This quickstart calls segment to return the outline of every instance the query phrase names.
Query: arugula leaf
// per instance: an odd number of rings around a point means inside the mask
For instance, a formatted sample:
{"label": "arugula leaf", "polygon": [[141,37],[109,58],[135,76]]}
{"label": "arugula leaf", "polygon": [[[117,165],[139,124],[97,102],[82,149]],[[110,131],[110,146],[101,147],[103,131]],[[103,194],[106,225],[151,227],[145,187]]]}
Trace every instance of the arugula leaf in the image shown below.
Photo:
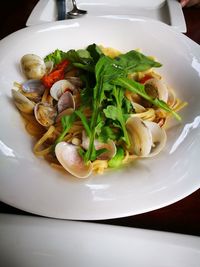
{"label": "arugula leaf", "polygon": [[77,51],[73,49],[66,51],[66,57],[70,62],[75,63],[89,64],[92,60],[92,58],[90,56],[89,52],[86,50],[77,50]]}
{"label": "arugula leaf", "polygon": [[103,110],[104,113],[106,117],[111,119],[115,121],[116,119],[120,124],[121,128],[123,132],[125,142],[126,142],[128,148],[130,145],[130,141],[128,135],[128,133],[126,127],[126,121],[123,113],[122,106],[124,95],[124,90],[121,88],[114,86],[113,89],[112,93],[115,99],[116,105],[117,106],[111,105],[107,106],[107,108]]}
{"label": "arugula leaf", "polygon": [[[107,149],[105,148],[101,148],[103,149],[97,149],[99,150],[94,149],[92,155],[91,154],[91,159],[89,160],[93,161],[103,153],[107,151]],[[85,156],[87,152],[81,147],[80,147],[78,151],[80,156],[82,157],[85,163],[87,163],[87,161],[85,161],[86,156]]]}
{"label": "arugula leaf", "polygon": [[168,106],[166,102],[163,101],[158,99],[159,98],[155,98],[154,100],[153,98],[153,104],[158,107],[159,107],[164,110],[172,114],[177,120],[181,121],[181,119],[180,115],[173,110]]}
{"label": "arugula leaf", "polygon": [[78,116],[74,113],[70,114],[72,115],[65,115],[61,118],[62,128],[62,132],[58,138],[57,139],[55,143],[56,144],[57,144],[63,140],[65,136],[69,131],[77,117]]}
{"label": "arugula leaf", "polygon": [[92,58],[89,52],[90,51],[88,51],[85,49],[80,49],[76,51],[76,52],[80,59],[84,61],[85,60],[91,60]]}
{"label": "arugula leaf", "polygon": [[83,49],[77,50],[71,49],[65,53],[65,59],[69,60],[70,61],[72,65],[76,67],[87,71],[94,72],[94,67],[93,60],[88,51]]}
{"label": "arugula leaf", "polygon": [[79,147],[78,152],[80,156],[84,159],[85,151],[82,147]]}
{"label": "arugula leaf", "polygon": [[94,142],[96,134],[96,129],[95,129],[98,122],[98,116],[100,112],[101,108],[102,102],[105,98],[104,89],[105,89],[104,84],[105,86],[105,67],[108,66],[104,63],[107,62],[107,57],[104,57],[104,56],[100,58],[95,67],[96,83],[96,84],[93,90],[93,111],[90,124],[90,128],[91,132],[90,139],[89,147],[85,155],[84,159],[86,162],[91,159],[92,155],[92,153],[93,155],[95,150],[94,146]]}
{"label": "arugula leaf", "polygon": [[118,120],[119,115],[119,111],[117,107],[113,105],[108,105],[104,110],[103,108],[104,115],[105,113],[106,118],[109,118],[113,120]]}
{"label": "arugula leaf", "polygon": [[[103,153],[107,151],[107,149],[105,148],[101,148],[103,149],[97,149],[99,150],[94,149],[92,154],[90,160],[93,161],[99,156]],[[85,161],[86,156],[85,156],[87,152],[88,151],[85,151],[81,146],[78,151],[80,156],[84,159],[85,163],[87,163],[87,161]]]}
{"label": "arugula leaf", "polygon": [[89,136],[90,138],[91,133],[90,129],[89,124],[86,117],[83,112],[80,111],[82,110],[76,110],[75,113],[81,120],[84,127],[86,131],[88,137]]}
{"label": "arugula leaf", "polygon": [[101,116],[99,115],[98,117],[97,124],[95,128],[96,133],[99,137],[100,132],[101,134],[102,128],[103,127],[105,123]]}
{"label": "arugula leaf", "polygon": [[106,148],[102,148],[97,150],[95,149],[94,149],[91,159],[93,161],[102,154],[108,151],[107,150]]}
{"label": "arugula leaf", "polygon": [[125,97],[124,97],[122,105],[123,113],[125,114],[129,114],[134,112],[134,110],[130,100]]}
{"label": "arugula leaf", "polygon": [[66,52],[61,51],[63,50],[56,49],[56,50],[45,57],[44,60],[45,62],[49,61],[53,61],[55,66],[65,59],[69,60],[73,65],[85,70],[88,71],[94,72],[94,61],[89,52],[85,49],[74,50],[72,49]]}
{"label": "arugula leaf", "polygon": [[93,90],[92,90],[93,88],[88,86],[87,84],[86,87],[81,90],[80,95],[81,99],[81,103],[84,108],[84,106],[87,107],[91,107],[92,105],[92,99],[93,101],[92,96]]}
{"label": "arugula leaf", "polygon": [[149,69],[153,67],[161,67],[162,65],[158,62],[155,61],[141,53],[137,51],[133,50],[132,50],[124,54],[122,54],[114,59],[116,64],[122,68],[127,74],[130,73],[148,70]]}
{"label": "arugula leaf", "polygon": [[102,54],[102,52],[99,47],[95,44],[92,44],[87,47],[87,52],[88,50],[90,54],[94,61],[94,62],[96,66],[96,62],[97,63],[99,59]]}
{"label": "arugula leaf", "polygon": [[117,152],[113,158],[108,161],[108,166],[112,168],[115,168],[120,166],[121,165],[124,158],[124,151],[122,147],[118,147],[117,150]]}
{"label": "arugula leaf", "polygon": [[44,59],[45,62],[50,61],[52,61],[54,64],[55,65],[59,64],[61,62],[65,59],[66,59],[66,54],[68,53],[61,51],[63,50],[56,49],[55,51],[47,55]]}
{"label": "arugula leaf", "polygon": [[103,127],[102,126],[100,134],[98,136],[98,140],[103,143],[106,143],[108,139],[115,140],[117,140],[118,136],[118,133],[113,131],[113,129],[109,126],[107,125]]}
{"label": "arugula leaf", "polygon": [[81,102],[82,106],[89,107],[93,106],[92,105],[93,99],[93,89],[96,83],[96,81],[94,73],[88,72],[85,71],[85,72],[80,75],[81,80],[83,81],[84,87],[80,92],[81,98]]}
{"label": "arugula leaf", "polygon": [[113,59],[109,57],[105,56],[101,56],[98,62],[98,66],[95,70],[96,76],[99,77],[101,73],[102,76],[103,74],[103,77],[104,83],[108,83],[115,79],[115,78],[123,76],[123,77],[130,73],[147,70],[153,67],[159,67],[162,65],[161,64],[138,52],[134,50],[132,50],[128,52],[129,53],[119,55],[119,56]]}

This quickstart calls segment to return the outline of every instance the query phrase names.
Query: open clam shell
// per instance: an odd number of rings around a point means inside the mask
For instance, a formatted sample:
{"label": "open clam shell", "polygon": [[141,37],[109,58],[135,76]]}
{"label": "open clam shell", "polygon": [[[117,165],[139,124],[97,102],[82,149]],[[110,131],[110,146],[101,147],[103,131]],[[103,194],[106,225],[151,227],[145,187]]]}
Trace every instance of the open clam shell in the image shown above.
{"label": "open clam shell", "polygon": [[137,117],[130,117],[127,121],[126,126],[129,133],[130,143],[131,141],[131,146],[129,149],[130,152],[142,157],[151,157],[156,155],[163,149],[166,144],[167,137],[164,129],[160,127],[157,123],[149,121],[145,121]]}
{"label": "open clam shell", "polygon": [[108,160],[114,157],[116,153],[117,149],[116,150],[116,146],[113,140],[108,140],[108,142],[106,143],[102,143],[97,146],[97,149],[102,149],[104,148],[108,150],[106,151],[99,156],[98,159],[104,160]]}
{"label": "open clam shell", "polygon": [[149,155],[147,156],[152,157],[156,155],[162,151],[166,144],[167,138],[167,136],[165,130],[158,125],[157,123],[148,121],[145,121],[146,126],[150,129],[152,137],[152,147]]}
{"label": "open clam shell", "polygon": [[62,94],[68,90],[68,91],[72,91],[72,93],[74,89],[74,85],[70,82],[69,81],[64,79],[65,80],[60,80],[54,83],[50,89],[50,93],[53,98],[58,101],[58,100],[61,96]]}
{"label": "open clam shell", "polygon": [[129,151],[132,153],[134,153],[139,156],[144,157],[148,155],[150,153],[152,145],[152,136],[150,130],[146,125],[140,118],[136,117],[131,117],[127,120],[126,125],[126,127],[128,131],[131,144]]}
{"label": "open clam shell", "polygon": [[36,79],[32,79],[28,80],[23,83],[22,84],[22,88],[23,92],[28,93],[37,93],[38,95],[42,95],[44,92],[45,88],[41,81]]}
{"label": "open clam shell", "polygon": [[70,108],[75,109],[75,103],[73,95],[72,96],[71,92],[67,91],[64,93],[63,93],[59,99],[57,104],[58,110],[59,113],[66,109]]}
{"label": "open clam shell", "polygon": [[58,160],[63,167],[70,173],[76,177],[81,178],[87,178],[92,172],[92,163],[90,162],[89,161],[86,165],[78,152],[79,147],[72,144],[70,144],[66,142],[61,142],[57,144],[55,148],[55,153]]}
{"label": "open clam shell", "polygon": [[164,82],[159,79],[154,78],[150,78],[152,79],[147,80],[144,85],[145,85],[145,91],[150,95],[153,97],[156,97],[163,101],[167,103],[168,99],[168,91],[167,87]]}
{"label": "open clam shell", "polygon": [[20,92],[13,89],[12,90],[12,96],[14,100],[15,104],[19,110],[25,113],[29,114],[33,113],[34,107],[35,105],[36,104],[31,101],[25,96],[21,93]]}
{"label": "open clam shell", "polygon": [[36,120],[42,125],[46,127],[48,127],[54,124],[57,115],[57,111],[56,108],[51,105],[47,103],[40,102],[35,105],[34,112]]}

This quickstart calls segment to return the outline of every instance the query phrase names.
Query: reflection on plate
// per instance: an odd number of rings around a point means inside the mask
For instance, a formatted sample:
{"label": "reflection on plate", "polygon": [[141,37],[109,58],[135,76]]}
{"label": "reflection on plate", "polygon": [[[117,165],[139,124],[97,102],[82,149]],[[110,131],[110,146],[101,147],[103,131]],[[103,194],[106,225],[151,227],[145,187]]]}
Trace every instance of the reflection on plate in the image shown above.
{"label": "reflection on plate", "polygon": [[0,240],[1,262],[2,266],[7,267],[13,266],[18,267],[34,267],[38,266],[47,267],[62,267],[66,266],[81,267],[96,266],[94,267],[111,266],[122,266],[159,267],[161,266],[170,267],[174,266],[179,267],[198,267],[200,260],[200,238],[198,237],[176,234],[162,232],[106,225],[101,225],[92,223],[65,221],[26,216],[6,215],[0,214]]}
{"label": "reflection on plate", "polygon": [[[174,31],[171,27],[156,21],[139,18],[130,19],[126,18],[120,19],[116,17],[108,18],[87,17],[83,20],[71,20],[40,25],[27,28],[19,31],[0,41],[0,89],[0,120],[1,124],[0,139],[0,160],[1,164],[0,187],[0,199],[5,202],[18,208],[34,213],[51,217],[73,219],[103,219],[133,215],[153,210],[173,203],[183,198],[198,189],[200,185],[199,175],[200,171],[199,159],[200,147],[200,109],[199,105],[200,93],[199,87],[200,77],[200,47],[195,43],[183,35]],[[28,52],[43,56],[57,48],[64,50],[82,48],[93,42],[118,49],[125,52],[132,49],[139,48],[147,55],[154,55],[164,65],[159,71],[182,99],[188,102],[188,106],[181,111],[182,123],[174,121],[168,132],[168,139],[166,149],[155,158],[137,161],[129,167],[102,175],[80,180],[59,172],[51,167],[43,160],[35,157],[32,152],[32,139],[27,133],[19,114],[11,101],[11,90],[13,81],[22,82],[24,78],[21,74],[18,64],[21,57]]]}
{"label": "reflection on plate", "polygon": [[[77,0],[77,4],[79,8],[87,10],[89,15],[97,16],[116,15],[141,16],[161,21],[171,26],[181,32],[186,32],[186,25],[182,8],[179,2],[175,0],[127,0],[122,3],[121,0],[106,0],[108,1],[101,0],[89,1],[81,0]],[[29,26],[48,22],[57,21],[57,12],[56,1],[52,0],[40,0],[35,7],[27,20],[26,25]],[[72,4],[71,0],[66,0],[66,12],[72,9]]]}

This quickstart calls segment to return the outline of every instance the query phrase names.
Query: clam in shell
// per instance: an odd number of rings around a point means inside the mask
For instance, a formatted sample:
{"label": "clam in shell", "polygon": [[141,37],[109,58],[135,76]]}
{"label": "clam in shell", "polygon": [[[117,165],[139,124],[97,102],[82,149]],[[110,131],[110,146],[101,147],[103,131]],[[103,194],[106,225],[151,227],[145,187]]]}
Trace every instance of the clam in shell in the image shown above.
{"label": "clam in shell", "polygon": [[34,108],[35,104],[35,103],[31,101],[25,96],[21,93],[20,92],[13,89],[12,90],[12,96],[14,100],[15,104],[19,110],[25,113],[29,114],[33,113]]}
{"label": "clam in shell", "polygon": [[35,102],[39,102],[41,99],[43,92],[44,94],[45,88],[41,81],[36,79],[31,79],[24,82],[21,87],[23,92],[26,97]]}
{"label": "clam in shell", "polygon": [[137,117],[131,117],[127,120],[126,127],[128,131],[131,144],[131,148],[130,146],[129,151],[130,152],[137,155],[141,157],[151,157],[156,155],[163,149],[166,144],[167,139],[165,130],[158,125],[157,123],[149,121],[145,121]]}
{"label": "clam in shell", "polygon": [[37,79],[30,79],[28,80],[23,83],[22,84],[22,88],[23,92],[28,93],[37,93],[38,95],[42,95],[44,93],[45,89],[45,88],[41,81]]}
{"label": "clam in shell", "polygon": [[72,93],[74,89],[74,85],[70,82],[69,81],[64,79],[65,80],[60,80],[54,83],[50,89],[50,93],[53,98],[58,101],[58,100],[61,96],[62,94],[68,90],[68,91],[72,91]]}
{"label": "clam in shell", "polygon": [[69,143],[65,142],[61,142],[57,144],[55,148],[55,153],[58,160],[63,167],[70,173],[76,177],[81,178],[87,178],[92,172],[92,163],[90,162],[89,161],[86,165],[78,152],[79,147]]}
{"label": "clam in shell", "polygon": [[131,117],[127,120],[126,125],[126,127],[129,134],[129,137],[131,145],[128,151],[139,156],[144,157],[148,156],[151,150],[152,144],[152,136],[150,130],[146,125],[144,122],[144,121],[137,117]]}
{"label": "clam in shell", "polygon": [[166,144],[167,138],[166,131],[157,124],[157,123],[149,121],[145,121],[146,126],[150,129],[152,137],[152,145],[150,154],[147,156],[152,157],[156,155],[162,151]]}
{"label": "clam in shell", "polygon": [[40,102],[35,105],[34,112],[36,120],[42,125],[46,127],[48,127],[54,124],[55,120],[57,116],[57,112],[56,108],[51,105],[47,103]]}
{"label": "clam in shell", "polygon": [[58,109],[59,114],[60,113],[65,110],[69,108],[75,109],[75,101],[73,95],[72,96],[71,92],[67,91],[66,92],[62,94],[58,101],[57,105]]}
{"label": "clam in shell", "polygon": [[38,56],[34,54],[25,54],[21,59],[21,68],[23,72],[28,79],[41,79],[46,73],[46,66],[43,59]]}
{"label": "clam in shell", "polygon": [[145,91],[150,95],[153,97],[158,98],[163,101],[167,103],[168,99],[168,95],[169,95],[168,89],[164,82],[160,80],[155,78],[150,78],[152,79],[147,80],[144,85],[145,85]]}

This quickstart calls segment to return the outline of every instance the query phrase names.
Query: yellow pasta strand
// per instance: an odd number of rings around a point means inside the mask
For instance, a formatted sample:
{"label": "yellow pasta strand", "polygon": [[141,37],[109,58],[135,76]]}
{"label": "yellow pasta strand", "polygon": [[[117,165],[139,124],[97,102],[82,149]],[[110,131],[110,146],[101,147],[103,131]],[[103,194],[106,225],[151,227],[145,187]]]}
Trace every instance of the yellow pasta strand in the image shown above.
{"label": "yellow pasta strand", "polygon": [[108,166],[108,161],[106,160],[95,160],[92,164],[92,168],[95,173],[99,174],[103,174],[106,168],[107,170]]}
{"label": "yellow pasta strand", "polygon": [[146,111],[139,113],[135,113],[130,116],[133,117],[138,117],[144,120],[154,121],[155,117],[156,117],[155,112],[156,111],[152,108],[147,109]]}
{"label": "yellow pasta strand", "polygon": [[139,157],[137,156],[129,153],[129,152],[126,148],[125,151],[125,156],[122,162],[123,164],[127,164],[133,161]]}
{"label": "yellow pasta strand", "polygon": [[38,140],[33,149],[34,153],[39,156],[43,156],[51,152],[51,151],[53,147],[53,145],[48,146],[47,148],[43,149],[42,146],[47,139],[52,137],[53,134],[55,130],[55,127],[54,126],[50,126],[47,132]]}

